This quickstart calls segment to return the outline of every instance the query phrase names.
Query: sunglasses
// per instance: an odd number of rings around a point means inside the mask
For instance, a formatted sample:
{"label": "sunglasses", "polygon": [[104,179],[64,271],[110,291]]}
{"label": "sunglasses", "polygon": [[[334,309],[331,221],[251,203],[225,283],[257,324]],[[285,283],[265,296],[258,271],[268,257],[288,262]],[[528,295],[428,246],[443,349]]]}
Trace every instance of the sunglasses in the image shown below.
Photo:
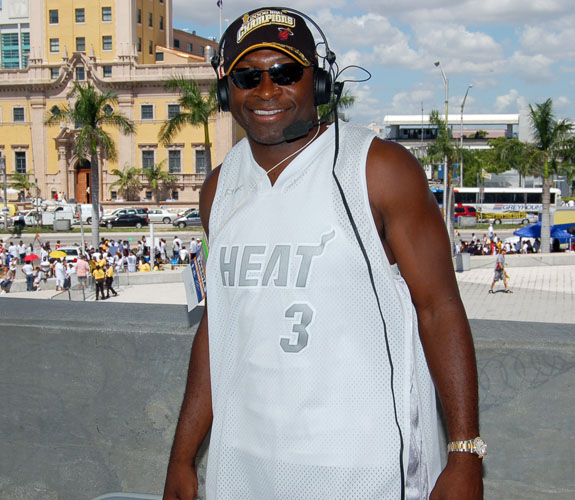
{"label": "sunglasses", "polygon": [[263,73],[267,72],[272,82],[278,85],[284,86],[291,85],[301,80],[304,72],[304,67],[296,62],[292,63],[276,64],[266,70],[262,70],[255,68],[244,68],[232,71],[230,76],[235,86],[241,89],[255,89],[261,82]]}

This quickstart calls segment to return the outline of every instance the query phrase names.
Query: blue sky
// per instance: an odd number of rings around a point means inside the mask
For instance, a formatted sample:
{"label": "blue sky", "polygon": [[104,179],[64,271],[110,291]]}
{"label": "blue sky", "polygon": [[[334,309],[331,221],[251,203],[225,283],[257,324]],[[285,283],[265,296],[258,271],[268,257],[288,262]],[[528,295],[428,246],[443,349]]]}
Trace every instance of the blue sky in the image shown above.
{"label": "blue sky", "polygon": [[[449,112],[458,114],[467,86],[472,84],[465,106],[465,113],[517,113],[521,109],[552,97],[557,117],[575,120],[575,13],[572,0],[334,0],[290,0],[289,5],[310,15],[323,29],[341,68],[349,64],[358,64],[368,69],[374,75],[369,82],[345,84],[359,100],[349,114],[354,122],[367,124],[373,121],[381,125],[386,114],[421,114],[422,105],[426,114],[432,109],[444,110],[444,83],[440,71],[433,63],[439,59],[449,81]],[[173,0],[175,28],[188,29],[206,37],[219,37],[219,11],[215,0]],[[245,11],[262,6],[259,2],[248,0],[223,0],[223,29]]]}

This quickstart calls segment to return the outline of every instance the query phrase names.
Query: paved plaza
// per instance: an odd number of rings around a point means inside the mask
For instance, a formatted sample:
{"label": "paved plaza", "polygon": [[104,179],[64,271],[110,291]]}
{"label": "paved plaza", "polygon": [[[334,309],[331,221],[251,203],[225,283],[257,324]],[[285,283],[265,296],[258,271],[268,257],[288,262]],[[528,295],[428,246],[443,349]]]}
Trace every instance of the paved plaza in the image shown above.
{"label": "paved plaza", "polygon": [[[504,294],[502,282],[496,284],[494,294],[487,294],[493,275],[494,259],[480,257],[485,261],[485,266],[456,274],[462,298],[470,321],[479,319],[547,323],[575,324],[575,264],[558,266],[540,265],[528,267],[507,267],[510,278],[508,282],[513,294]],[[107,299],[111,302],[129,303],[182,305],[187,302],[183,283],[179,282],[160,283],[153,284],[121,286],[119,296]],[[18,298],[51,299],[55,294],[54,289],[35,292],[19,292],[2,295],[1,298]],[[175,271],[165,271],[170,274]]]}

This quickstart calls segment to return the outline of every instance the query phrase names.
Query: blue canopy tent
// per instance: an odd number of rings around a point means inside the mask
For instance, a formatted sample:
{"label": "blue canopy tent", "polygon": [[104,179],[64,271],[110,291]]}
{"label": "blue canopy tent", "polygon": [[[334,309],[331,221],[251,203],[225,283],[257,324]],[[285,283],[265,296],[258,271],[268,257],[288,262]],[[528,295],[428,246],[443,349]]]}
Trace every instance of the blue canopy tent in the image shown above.
{"label": "blue canopy tent", "polygon": [[[566,224],[551,225],[550,237],[558,239],[562,243],[569,243],[571,238],[573,238],[575,233],[575,223],[570,223]],[[514,231],[514,235],[524,238],[541,238],[541,221],[535,224],[527,226]]]}

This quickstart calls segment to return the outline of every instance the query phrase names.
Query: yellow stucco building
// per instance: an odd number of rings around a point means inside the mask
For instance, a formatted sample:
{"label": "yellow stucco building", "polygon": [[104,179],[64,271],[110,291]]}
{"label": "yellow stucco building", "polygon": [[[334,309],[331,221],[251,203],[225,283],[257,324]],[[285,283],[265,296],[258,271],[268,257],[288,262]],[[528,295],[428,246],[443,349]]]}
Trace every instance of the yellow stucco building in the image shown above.
{"label": "yellow stucco building", "polygon": [[[118,151],[116,162],[101,160],[100,194],[103,204],[114,203],[121,195],[110,186],[118,178],[110,172],[129,166],[143,168],[165,161],[165,167],[178,179],[168,198],[179,204],[197,205],[199,190],[205,176],[204,128],[187,126],[166,147],[158,143],[158,133],[163,123],[178,110],[178,94],[164,90],[163,84],[175,75],[195,80],[206,94],[215,81],[215,73],[207,60],[216,45],[215,41],[195,37],[193,47],[191,35],[176,31],[178,43],[187,47],[174,47],[171,0],[3,0],[0,9],[0,40],[14,44],[0,51],[0,155],[6,158],[8,178],[16,172],[29,173],[32,181],[36,180],[42,197],[49,198],[60,192],[80,202],[90,202],[90,164],[75,156],[73,147],[77,131],[73,122],[47,127],[43,124],[53,106],[73,106],[73,82],[89,82],[101,91],[112,91],[118,98],[117,110],[136,124],[136,134],[125,136],[114,129],[110,130]],[[209,124],[213,166],[219,164],[236,140],[236,127],[229,114],[215,113]],[[150,190],[144,185],[140,199],[150,198]],[[3,36],[13,32],[16,20],[18,24],[18,36]]]}

